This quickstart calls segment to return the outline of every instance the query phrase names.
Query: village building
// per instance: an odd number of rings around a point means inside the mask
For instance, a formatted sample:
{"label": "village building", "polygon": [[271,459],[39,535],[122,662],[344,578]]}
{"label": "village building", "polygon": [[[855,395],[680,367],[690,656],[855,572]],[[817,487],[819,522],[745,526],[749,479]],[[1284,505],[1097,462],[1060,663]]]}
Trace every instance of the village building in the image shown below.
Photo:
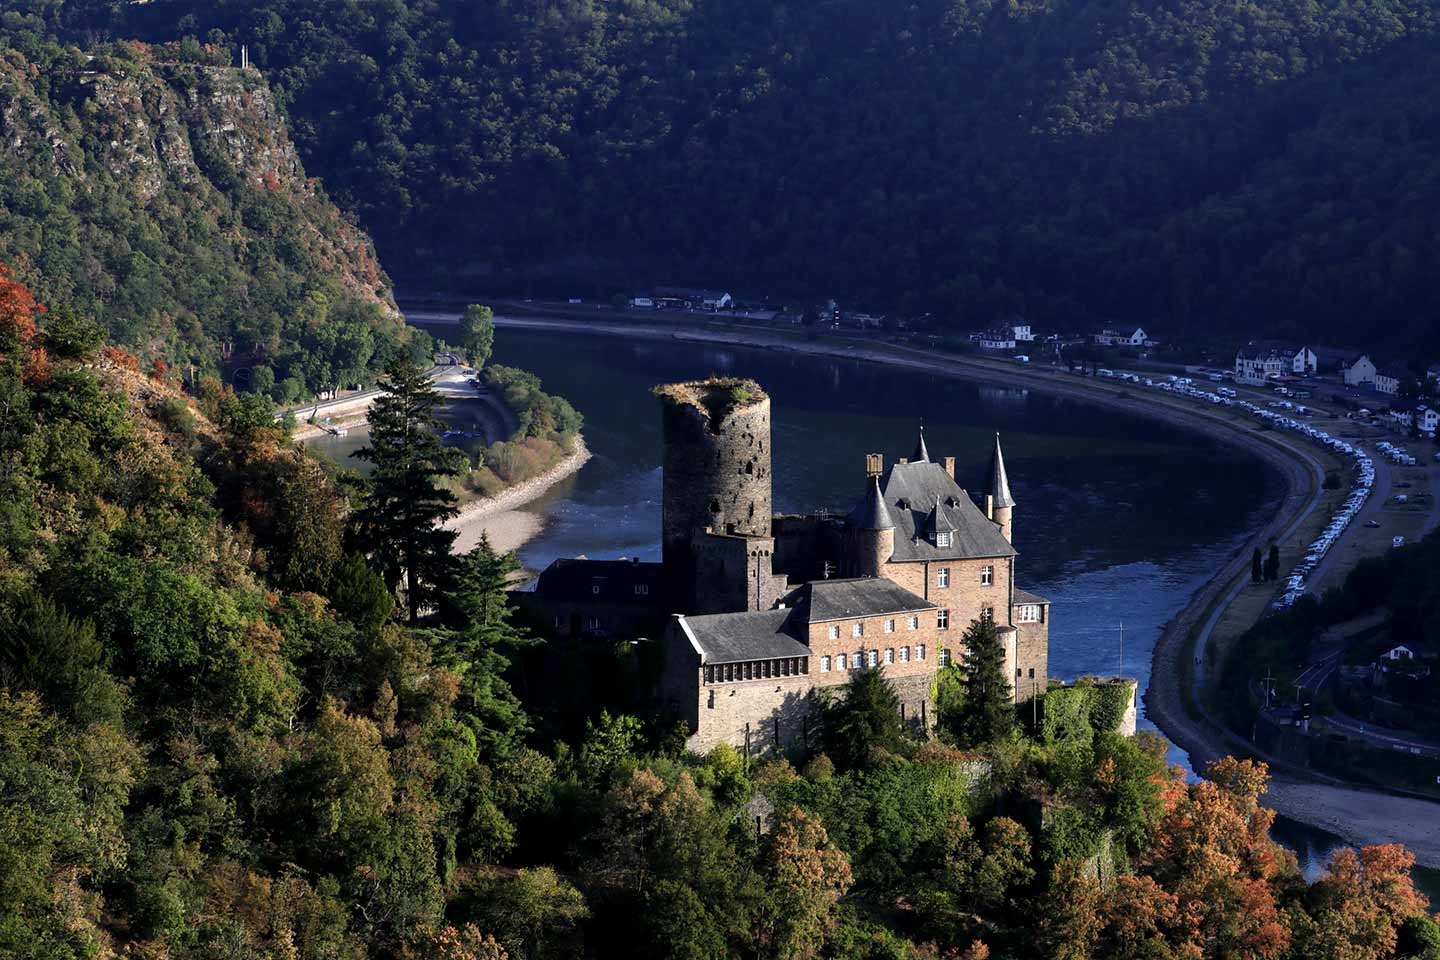
{"label": "village building", "polygon": [[1392,396],[1398,394],[1402,376],[1399,372],[1379,367],[1366,355],[1362,354],[1357,358],[1345,362],[1342,366],[1342,375],[1344,383],[1348,386],[1374,390]]}
{"label": "village building", "polygon": [[1142,327],[1130,327],[1118,329],[1107,328],[1094,335],[1093,339],[1096,345],[1130,347],[1135,348],[1155,345],[1156,343]]}
{"label": "village building", "polygon": [[1318,370],[1318,357],[1310,347],[1281,344],[1269,341],[1257,341],[1249,343],[1237,353],[1234,370],[1235,383],[1256,386],[1260,386],[1293,376],[1302,377],[1312,375]]}
{"label": "village building", "polygon": [[656,306],[668,308],[691,309],[699,309],[713,311],[730,308],[733,304],[733,296],[723,291],[673,286],[660,286],[655,288],[651,296],[647,298],[653,301]]}
{"label": "village building", "polygon": [[1016,349],[1016,338],[1011,328],[1006,327],[987,330],[972,335],[972,339],[980,349],[985,350],[1003,351]]}
{"label": "village building", "polygon": [[1018,342],[1032,342],[1036,339],[1033,333],[1031,323],[1013,323],[1009,328],[1013,335],[1014,340]]}
{"label": "village building", "polygon": [[663,712],[687,723],[690,748],[703,753],[721,742],[758,752],[809,743],[819,730],[823,699],[861,670],[880,669],[898,694],[905,722],[926,729],[935,718],[931,693],[936,672],[965,656],[961,637],[972,621],[988,619],[999,628],[1016,702],[1044,693],[1048,682],[1049,601],[1016,585],[1015,504],[997,435],[981,497],[973,496],[957,483],[954,458],[931,459],[922,430],[910,456],[887,464],[879,453],[857,457],[857,501],[848,514],[773,515],[771,508],[770,400],[753,380],[713,379],[659,387],[663,430],[662,562],[557,560],[522,601],[557,637],[658,638],[664,661],[655,698]]}

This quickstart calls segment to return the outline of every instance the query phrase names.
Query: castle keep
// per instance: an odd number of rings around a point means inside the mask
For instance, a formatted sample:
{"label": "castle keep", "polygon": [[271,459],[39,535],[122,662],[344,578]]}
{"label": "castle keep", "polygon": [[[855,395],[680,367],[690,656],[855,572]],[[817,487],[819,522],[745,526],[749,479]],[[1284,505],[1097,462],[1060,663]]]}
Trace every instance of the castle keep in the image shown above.
{"label": "castle keep", "polygon": [[975,498],[956,482],[954,457],[931,460],[922,430],[911,455],[888,464],[878,452],[857,459],[855,507],[846,515],[776,516],[771,512],[770,401],[759,385],[747,379],[715,379],[658,386],[664,432],[662,496],[662,558],[660,562],[559,560],[541,575],[531,602],[558,636],[660,636],[665,660],[658,698],[664,710],[689,724],[691,749],[703,752],[722,742],[761,751],[809,741],[818,732],[820,696],[848,681],[855,671],[880,668],[898,693],[906,721],[927,727],[933,718],[932,683],[938,669],[963,657],[960,638],[971,621],[987,617],[999,625],[1017,702],[1046,690],[1049,602],[1015,585],[1014,517],[1016,508],[997,435],[984,494]]}

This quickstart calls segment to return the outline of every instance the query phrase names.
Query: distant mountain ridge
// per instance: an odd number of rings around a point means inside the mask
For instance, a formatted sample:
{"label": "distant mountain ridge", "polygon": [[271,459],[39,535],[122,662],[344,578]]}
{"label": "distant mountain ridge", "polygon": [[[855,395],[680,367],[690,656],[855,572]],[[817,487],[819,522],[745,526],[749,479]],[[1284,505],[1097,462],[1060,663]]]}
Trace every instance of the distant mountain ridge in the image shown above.
{"label": "distant mountain ridge", "polygon": [[282,400],[328,386],[363,379],[394,350],[410,348],[415,335],[404,326],[370,238],[339,210],[305,171],[271,91],[259,71],[234,69],[203,49],[121,43],[87,52],[50,45],[0,50],[0,256],[47,304],[71,306],[105,321],[112,338],[151,356],[218,374],[236,354],[268,369],[265,388]]}
{"label": "distant mountain ridge", "polygon": [[1298,336],[1399,355],[1439,347],[1429,279],[1439,271],[1440,42],[1435,5],[1427,0],[1337,0],[1256,4],[1245,0],[919,0],[906,4],[733,0],[519,3],[449,0],[194,0],[98,7],[69,0],[17,0],[41,30],[167,39],[187,34],[249,47],[295,125],[303,157],[374,233],[387,265],[418,287],[599,295],[671,279],[787,298],[835,296],[861,306],[935,315],[944,329],[975,329],[1019,315],[1050,329],[1136,321],[1169,340],[1193,334]]}

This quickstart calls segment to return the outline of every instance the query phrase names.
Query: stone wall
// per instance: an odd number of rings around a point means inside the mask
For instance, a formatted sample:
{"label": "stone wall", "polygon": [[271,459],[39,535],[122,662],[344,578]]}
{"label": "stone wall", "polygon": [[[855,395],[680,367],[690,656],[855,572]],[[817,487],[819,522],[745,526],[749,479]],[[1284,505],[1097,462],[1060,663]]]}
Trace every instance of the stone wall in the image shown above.
{"label": "stone wall", "polygon": [[697,614],[769,610],[789,591],[786,577],[772,573],[774,541],[769,538],[703,533],[694,539],[691,546],[693,577],[691,612]]}
{"label": "stone wall", "polygon": [[1048,652],[1049,604],[1043,607],[1045,621],[1038,623],[1016,623],[1017,641],[1013,681],[1018,699],[1023,700],[1046,690],[1048,683]]}
{"label": "stone wall", "polygon": [[662,403],[663,448],[662,529],[666,562],[683,557],[694,534],[709,528],[721,533],[769,537],[771,521],[770,400],[755,386],[736,381],[717,380],[656,388]]}

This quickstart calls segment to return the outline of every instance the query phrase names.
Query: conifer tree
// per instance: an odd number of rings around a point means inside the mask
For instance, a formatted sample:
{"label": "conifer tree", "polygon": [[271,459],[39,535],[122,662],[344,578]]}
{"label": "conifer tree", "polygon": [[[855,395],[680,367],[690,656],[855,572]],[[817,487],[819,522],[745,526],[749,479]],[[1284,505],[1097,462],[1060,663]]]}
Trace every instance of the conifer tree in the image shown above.
{"label": "conifer tree", "polygon": [[513,623],[513,610],[508,597],[512,575],[521,568],[513,553],[496,553],[483,535],[479,544],[459,560],[450,600],[458,627],[444,632],[440,645],[441,663],[461,676],[462,709],[468,716],[478,743],[489,757],[507,755],[531,729],[528,716],[503,674],[510,666],[512,652],[539,642]]}
{"label": "conifer tree", "polygon": [[431,605],[440,597],[454,566],[450,551],[456,534],[441,527],[441,523],[457,514],[455,495],[440,485],[441,478],[459,473],[464,454],[442,445],[441,424],[434,412],[441,398],[416,361],[402,356],[391,364],[380,384],[383,394],[370,409],[370,444],[355,454],[375,465],[363,507],[356,513],[358,540],[393,593],[404,579],[410,623],[418,622],[420,609]]}
{"label": "conifer tree", "polygon": [[1014,726],[1014,712],[1011,683],[1006,675],[1004,646],[994,621],[986,616],[972,622],[961,640],[966,649],[962,664],[965,694],[963,706],[957,718],[957,734],[963,742],[970,744],[988,743],[1003,738]]}
{"label": "conifer tree", "polygon": [[1251,575],[1253,583],[1260,583],[1264,577],[1261,551],[1256,547],[1252,552]]}
{"label": "conifer tree", "polygon": [[894,751],[901,745],[903,735],[899,696],[884,678],[882,669],[874,668],[857,672],[846,685],[843,699],[832,708],[826,723],[827,748],[831,756],[848,768],[867,767],[872,749],[878,747]]}

